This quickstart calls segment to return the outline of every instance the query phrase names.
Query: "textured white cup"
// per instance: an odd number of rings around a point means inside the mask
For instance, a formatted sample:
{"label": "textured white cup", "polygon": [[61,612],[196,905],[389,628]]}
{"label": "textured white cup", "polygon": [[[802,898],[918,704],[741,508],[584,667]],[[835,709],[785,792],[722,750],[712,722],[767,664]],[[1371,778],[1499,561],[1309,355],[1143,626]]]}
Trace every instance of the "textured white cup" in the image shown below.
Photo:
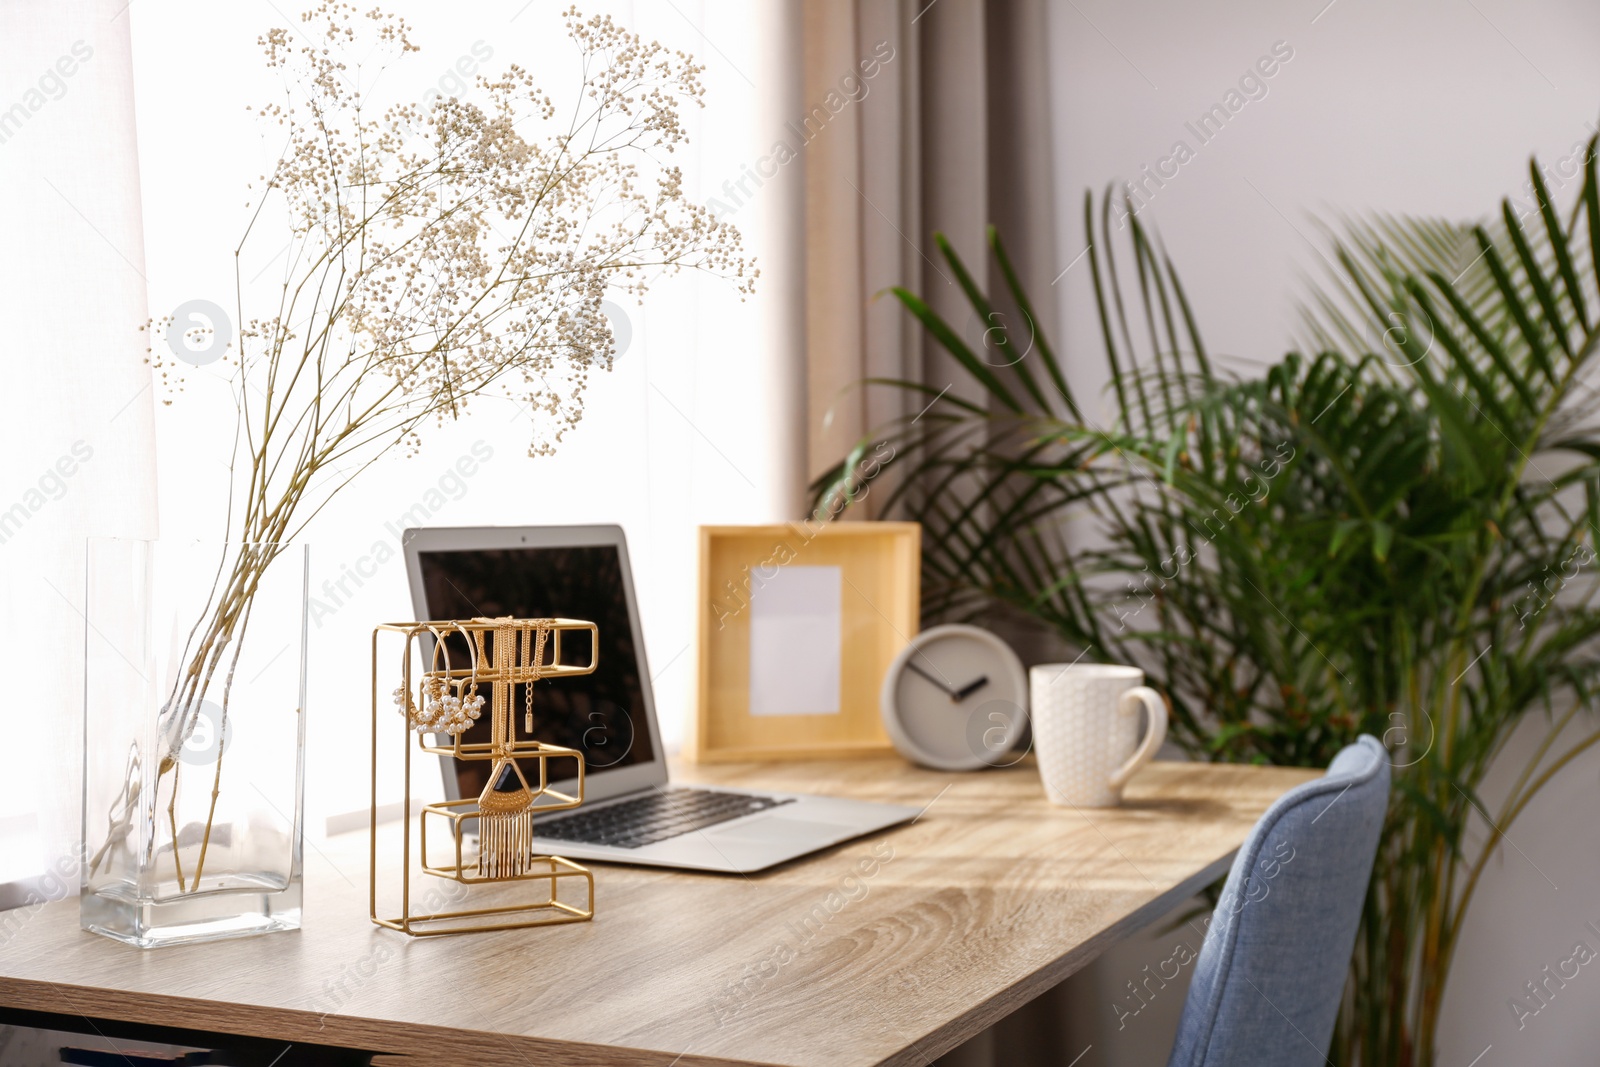
{"label": "textured white cup", "polygon": [[[1129,666],[1087,664],[1047,664],[1031,667],[1030,680],[1033,744],[1047,797],[1052,803],[1078,807],[1118,806],[1125,783],[1159,748],[1167,735],[1166,703],[1156,691],[1143,685],[1143,671]],[[1139,706],[1148,712],[1149,727],[1142,742],[1139,737]]]}

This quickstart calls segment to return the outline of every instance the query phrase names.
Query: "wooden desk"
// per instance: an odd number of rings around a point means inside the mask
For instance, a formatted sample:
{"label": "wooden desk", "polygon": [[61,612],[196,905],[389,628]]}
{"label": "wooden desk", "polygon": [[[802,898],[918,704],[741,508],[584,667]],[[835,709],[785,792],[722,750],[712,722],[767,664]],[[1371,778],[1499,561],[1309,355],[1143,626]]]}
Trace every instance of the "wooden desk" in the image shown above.
{"label": "wooden desk", "polygon": [[844,762],[676,768],[681,780],[860,796],[928,807],[918,821],[760,875],[705,875],[595,864],[597,915],[592,923],[496,934],[414,939],[374,927],[367,920],[366,833],[307,844],[307,927],[296,933],[143,952],[79,931],[76,901],[46,905],[0,947],[0,1005],[389,1052],[374,1062],[528,1066],[533,1065],[924,1065],[1080,968],[1107,947],[1223,874],[1235,850],[1270,802],[1312,771],[1157,762],[1133,779],[1124,808],[1076,812],[1047,805],[1031,762],[1008,770],[959,775],[914,769],[896,758]]}

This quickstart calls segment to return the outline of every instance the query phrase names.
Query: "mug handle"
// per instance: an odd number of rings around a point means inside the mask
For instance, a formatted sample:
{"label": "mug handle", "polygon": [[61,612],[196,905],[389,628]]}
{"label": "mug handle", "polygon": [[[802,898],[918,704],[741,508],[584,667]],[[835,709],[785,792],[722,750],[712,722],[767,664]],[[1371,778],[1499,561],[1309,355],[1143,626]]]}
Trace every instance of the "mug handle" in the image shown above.
{"label": "mug handle", "polygon": [[1148,686],[1136,686],[1124,692],[1119,701],[1119,713],[1123,715],[1136,714],[1141,702],[1149,715],[1149,727],[1142,742],[1133,754],[1108,780],[1112,789],[1120,790],[1137,770],[1152,758],[1165,740],[1168,724],[1168,717],[1165,702],[1158,692]]}

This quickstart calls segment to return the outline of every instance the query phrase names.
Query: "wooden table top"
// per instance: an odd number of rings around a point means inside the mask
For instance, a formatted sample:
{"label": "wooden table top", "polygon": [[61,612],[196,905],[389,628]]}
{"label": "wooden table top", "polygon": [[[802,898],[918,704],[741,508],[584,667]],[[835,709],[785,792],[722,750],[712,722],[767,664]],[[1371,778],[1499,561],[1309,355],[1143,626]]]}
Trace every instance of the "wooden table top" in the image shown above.
{"label": "wooden table top", "polygon": [[1293,769],[1155,762],[1135,776],[1122,809],[1074,811],[1047,804],[1032,763],[967,775],[920,770],[892,757],[834,762],[674,767],[675,780],[853,796],[927,807],[917,821],[758,875],[712,875],[596,864],[596,917],[589,923],[498,933],[415,939],[373,926],[367,916],[367,833],[307,843],[305,929],[259,938],[141,951],[80,931],[75,899],[39,907],[0,948],[0,1005],[375,1050],[383,1063],[623,1065],[924,1065],[1082,967],[1112,943],[1163,913],[1225,872],[1235,850],[1272,800],[1314,773]]}

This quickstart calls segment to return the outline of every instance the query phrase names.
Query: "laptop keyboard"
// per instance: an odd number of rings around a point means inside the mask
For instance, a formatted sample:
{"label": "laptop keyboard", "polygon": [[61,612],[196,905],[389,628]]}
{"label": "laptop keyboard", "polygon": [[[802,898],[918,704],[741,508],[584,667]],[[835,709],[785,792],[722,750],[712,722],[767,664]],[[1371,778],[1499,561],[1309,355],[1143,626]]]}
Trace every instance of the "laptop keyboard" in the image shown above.
{"label": "laptop keyboard", "polygon": [[536,835],[541,838],[623,848],[637,848],[793,802],[793,798],[781,798],[707,790],[675,789],[666,791],[653,791],[635,798],[593,810],[539,820],[536,824]]}

